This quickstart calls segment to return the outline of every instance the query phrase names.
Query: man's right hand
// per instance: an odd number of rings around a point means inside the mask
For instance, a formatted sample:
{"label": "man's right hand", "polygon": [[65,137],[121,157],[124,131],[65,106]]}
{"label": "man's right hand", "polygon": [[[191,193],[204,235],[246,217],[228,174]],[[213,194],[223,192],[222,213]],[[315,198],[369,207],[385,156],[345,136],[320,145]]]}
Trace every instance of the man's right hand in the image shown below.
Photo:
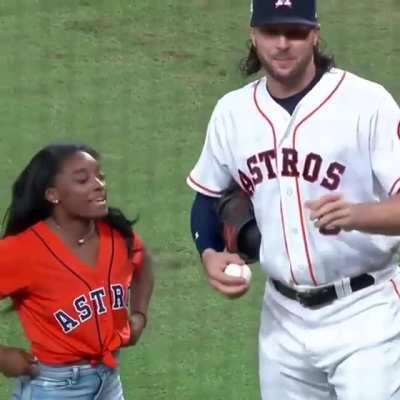
{"label": "man's right hand", "polygon": [[230,264],[233,263],[242,265],[244,262],[238,255],[226,252],[218,252],[212,249],[207,249],[202,252],[201,258],[207,274],[208,281],[213,288],[227,297],[232,299],[240,297],[246,293],[249,288],[249,286],[244,278],[230,276],[224,273],[225,268]]}
{"label": "man's right hand", "polygon": [[28,375],[33,377],[38,374],[38,361],[33,356],[33,355],[20,348],[8,347],[0,346],[0,372],[4,374],[7,377],[16,377],[24,375]]}

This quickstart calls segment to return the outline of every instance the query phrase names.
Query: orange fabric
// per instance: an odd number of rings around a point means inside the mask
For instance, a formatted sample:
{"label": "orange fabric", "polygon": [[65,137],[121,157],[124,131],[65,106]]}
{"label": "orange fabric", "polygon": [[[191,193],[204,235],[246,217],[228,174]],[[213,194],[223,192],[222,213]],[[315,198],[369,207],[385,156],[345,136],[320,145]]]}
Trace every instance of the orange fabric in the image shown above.
{"label": "orange fabric", "polygon": [[15,305],[25,332],[32,346],[32,352],[41,362],[51,364],[61,364],[74,362],[84,359],[93,362],[101,362],[112,367],[117,366],[114,354],[130,337],[130,327],[128,317],[128,304],[130,283],[143,264],[144,250],[140,236],[134,233],[134,253],[132,259],[128,259],[125,241],[121,235],[103,222],[98,223],[100,241],[98,258],[95,267],[87,265],[71,252],[58,236],[53,232],[44,221],[18,235],[0,240],[0,298],[10,296]]}

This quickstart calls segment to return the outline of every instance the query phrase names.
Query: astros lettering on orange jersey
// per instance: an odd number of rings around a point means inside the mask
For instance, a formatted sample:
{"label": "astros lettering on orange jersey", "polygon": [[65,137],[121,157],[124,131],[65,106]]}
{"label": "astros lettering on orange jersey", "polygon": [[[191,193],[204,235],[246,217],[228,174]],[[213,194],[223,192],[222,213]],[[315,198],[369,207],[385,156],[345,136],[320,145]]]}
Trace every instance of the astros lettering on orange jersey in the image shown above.
{"label": "astros lettering on orange jersey", "polygon": [[[54,316],[61,327],[64,333],[69,333],[81,324],[90,319],[93,315],[93,313],[100,315],[108,312],[106,302],[104,298],[106,295],[106,291],[104,287],[102,287],[91,291],[87,294],[82,294],[73,301],[73,305],[76,311],[77,315],[70,315],[65,311],[61,309],[57,310],[54,314]],[[128,308],[128,301],[123,284],[113,284],[109,287],[112,294],[112,309],[116,310]]]}
{"label": "astros lettering on orange jersey", "polygon": [[0,298],[11,296],[27,336],[32,344],[32,353],[42,362],[50,364],[63,364],[83,359],[99,361],[111,366],[116,366],[115,351],[128,342],[131,334],[128,311],[129,286],[143,264],[143,246],[140,238],[135,232],[133,257],[129,258],[124,238],[105,222],[97,222],[99,234],[99,247],[96,265],[88,265],[73,253],[47,224],[43,221],[17,235],[8,237],[0,241]]}

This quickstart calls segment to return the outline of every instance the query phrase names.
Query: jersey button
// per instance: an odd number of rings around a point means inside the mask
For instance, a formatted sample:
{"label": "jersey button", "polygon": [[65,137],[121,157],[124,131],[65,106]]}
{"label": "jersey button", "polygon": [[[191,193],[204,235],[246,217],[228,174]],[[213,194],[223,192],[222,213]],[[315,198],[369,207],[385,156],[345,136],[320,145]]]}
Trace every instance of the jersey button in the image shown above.
{"label": "jersey button", "polygon": [[292,231],[293,234],[297,235],[299,232],[300,231],[296,228],[293,228]]}
{"label": "jersey button", "polygon": [[293,195],[293,190],[290,188],[288,188],[286,192],[289,197]]}

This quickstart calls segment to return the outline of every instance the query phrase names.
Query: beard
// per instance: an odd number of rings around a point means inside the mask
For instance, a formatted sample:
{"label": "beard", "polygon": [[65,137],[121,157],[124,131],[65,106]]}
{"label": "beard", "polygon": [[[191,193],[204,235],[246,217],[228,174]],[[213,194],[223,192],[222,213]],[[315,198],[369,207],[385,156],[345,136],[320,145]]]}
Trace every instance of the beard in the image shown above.
{"label": "beard", "polygon": [[[311,51],[304,54],[302,56],[289,70],[283,71],[274,66],[274,59],[269,59],[263,58],[262,54],[258,54],[259,60],[267,75],[284,86],[293,86],[300,82],[304,77],[308,68],[309,68],[310,64],[314,62],[314,48]],[[287,54],[281,54],[275,56],[278,60],[280,57],[284,58]]]}

